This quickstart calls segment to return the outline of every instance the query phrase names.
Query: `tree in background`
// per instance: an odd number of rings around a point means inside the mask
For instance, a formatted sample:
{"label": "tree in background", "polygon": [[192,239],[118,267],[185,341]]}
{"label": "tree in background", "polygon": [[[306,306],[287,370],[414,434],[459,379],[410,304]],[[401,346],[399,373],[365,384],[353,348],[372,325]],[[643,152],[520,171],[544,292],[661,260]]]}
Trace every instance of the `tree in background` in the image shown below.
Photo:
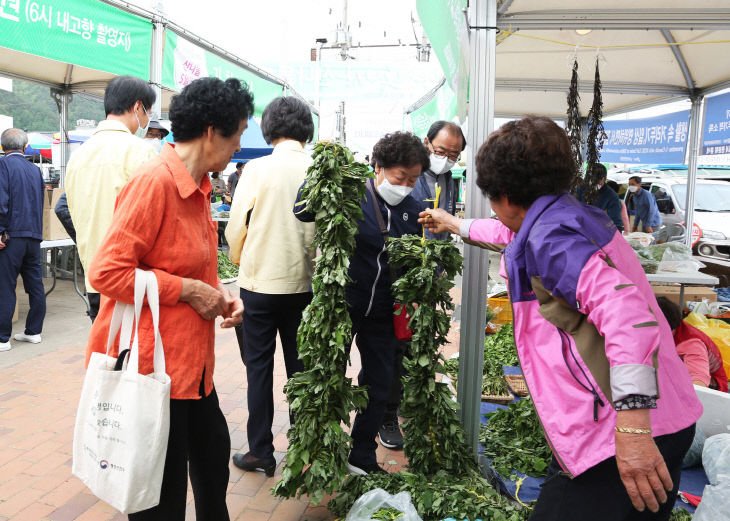
{"label": "tree in background", "polygon": [[[55,132],[59,131],[59,116],[56,104],[50,96],[49,88],[29,82],[14,80],[12,93],[0,89],[0,113],[14,117],[13,126],[30,131]],[[105,119],[103,103],[75,93],[69,108],[69,119],[72,127],[77,119],[86,119],[98,121]]]}

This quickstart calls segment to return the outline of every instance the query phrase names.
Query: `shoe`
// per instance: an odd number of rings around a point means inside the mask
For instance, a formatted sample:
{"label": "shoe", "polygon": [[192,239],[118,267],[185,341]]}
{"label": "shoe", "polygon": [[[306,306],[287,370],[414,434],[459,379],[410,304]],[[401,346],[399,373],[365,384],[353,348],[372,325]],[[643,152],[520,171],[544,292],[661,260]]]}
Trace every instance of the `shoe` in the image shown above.
{"label": "shoe", "polygon": [[9,341],[7,342],[0,342],[0,352],[8,351],[12,349],[12,347]]}
{"label": "shoe", "polygon": [[348,459],[347,467],[350,474],[360,475],[364,475],[380,473],[387,473],[387,471],[385,470],[376,463],[366,465],[353,463]]}
{"label": "shoe", "polygon": [[27,342],[36,344],[41,342],[41,334],[31,335],[27,335],[23,333],[19,333],[14,335],[14,339],[17,341]]}
{"label": "shoe", "polygon": [[387,448],[399,450],[403,448],[404,443],[402,434],[397,420],[391,420],[383,423],[378,432],[378,437],[381,445]]}
{"label": "shoe", "polygon": [[235,466],[246,471],[251,471],[262,470],[269,477],[273,476],[277,465],[274,457],[272,456],[264,458],[258,458],[254,456],[249,452],[245,454],[238,453],[233,456],[232,460]]}

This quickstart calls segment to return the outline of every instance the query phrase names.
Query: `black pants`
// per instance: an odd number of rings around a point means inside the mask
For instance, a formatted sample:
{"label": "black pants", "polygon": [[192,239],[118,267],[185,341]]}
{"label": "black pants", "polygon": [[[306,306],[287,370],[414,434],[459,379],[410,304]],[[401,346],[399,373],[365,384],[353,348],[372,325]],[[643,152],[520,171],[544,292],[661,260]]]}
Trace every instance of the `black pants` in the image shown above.
{"label": "black pants", "polygon": [[247,423],[247,431],[250,453],[256,457],[261,458],[272,456],[274,451],[273,436],[271,431],[274,413],[273,390],[273,372],[277,330],[281,339],[287,378],[304,369],[303,364],[298,355],[296,336],[303,310],[311,301],[313,293],[279,294],[264,294],[241,289],[240,294],[244,304],[242,328],[243,337],[242,356],[246,369],[248,387],[247,396],[249,415]]}
{"label": "black pants", "polygon": [[383,422],[394,421],[398,421],[398,411],[403,395],[403,387],[402,378],[405,373],[403,362],[404,357],[408,350],[409,346],[408,342],[397,341],[392,378],[391,377],[390,392],[387,401]]}
{"label": "black pants", "polygon": [[667,502],[661,505],[659,512],[653,513],[647,509],[642,512],[637,511],[633,506],[619,475],[615,456],[594,466],[572,480],[564,474],[554,458],[548,469],[548,477],[543,485],[530,521],[583,521],[588,519],[592,521],[665,521],[669,520],[678,492],[682,461],[693,440],[695,429],[695,425],[673,434],[656,437],[655,441],[665,461],[674,485],[673,491],[667,493]]}
{"label": "black pants", "polygon": [[11,237],[4,249],[0,250],[0,342],[8,342],[12,332],[12,318],[16,304],[16,290],[18,274],[22,277],[25,291],[29,296],[30,309],[26,319],[25,330],[25,335],[35,335],[41,333],[46,312],[46,300],[41,271],[40,241],[35,239],[20,237]]}
{"label": "black pants", "polygon": [[100,293],[95,293],[87,292],[87,296],[89,303],[89,311],[88,313],[92,323],[94,322],[97,315],[98,315],[100,304]]}
{"label": "black pants", "polygon": [[226,503],[226,495],[229,477],[230,437],[225,417],[220,409],[217,395],[215,389],[206,397],[196,400],[170,400],[170,430],[161,493],[160,504],[153,508],[129,515],[130,521],[185,521],[188,466],[195,501],[196,519],[200,521],[229,521]]}
{"label": "black pants", "polygon": [[387,401],[390,393],[394,363],[398,341],[394,335],[392,314],[367,317],[351,312],[353,334],[360,355],[362,367],[358,379],[359,386],[367,386],[368,402],[366,409],[357,413],[351,433],[353,440],[350,458],[356,464],[368,465],[375,464],[377,443],[375,437],[383,421]]}

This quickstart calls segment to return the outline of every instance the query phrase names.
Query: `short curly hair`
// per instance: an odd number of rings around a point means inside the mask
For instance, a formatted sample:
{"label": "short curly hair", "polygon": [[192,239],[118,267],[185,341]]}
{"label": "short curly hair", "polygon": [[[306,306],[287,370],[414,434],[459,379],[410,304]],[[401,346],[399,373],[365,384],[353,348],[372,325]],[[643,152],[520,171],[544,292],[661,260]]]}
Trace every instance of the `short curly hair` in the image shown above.
{"label": "short curly hair", "polygon": [[279,97],[270,102],[265,109],[262,116],[261,128],[264,139],[270,144],[278,138],[287,138],[306,143],[311,141],[314,136],[314,124],[309,107],[302,101],[294,97]]}
{"label": "short curly hair", "polygon": [[183,142],[195,139],[203,135],[211,125],[225,137],[231,137],[238,129],[241,121],[247,120],[254,113],[254,98],[247,85],[234,78],[223,81],[214,77],[206,77],[195,80],[182,89],[180,93],[172,98],[169,110],[169,116],[175,141]]}
{"label": "short curly hair", "polygon": [[419,163],[423,172],[430,168],[429,152],[421,140],[416,136],[409,132],[397,131],[392,133],[386,134],[377,142],[373,148],[372,155],[373,162],[382,167],[389,168],[395,166],[400,166],[411,167]]}
{"label": "short curly hair", "polygon": [[576,166],[572,156],[570,143],[566,132],[552,120],[546,117],[528,116],[523,119],[509,122],[491,134],[487,140],[480,148],[476,157],[477,185],[489,199],[498,199],[504,196],[512,203],[527,208],[537,199],[543,195],[556,194],[569,190],[575,175]]}

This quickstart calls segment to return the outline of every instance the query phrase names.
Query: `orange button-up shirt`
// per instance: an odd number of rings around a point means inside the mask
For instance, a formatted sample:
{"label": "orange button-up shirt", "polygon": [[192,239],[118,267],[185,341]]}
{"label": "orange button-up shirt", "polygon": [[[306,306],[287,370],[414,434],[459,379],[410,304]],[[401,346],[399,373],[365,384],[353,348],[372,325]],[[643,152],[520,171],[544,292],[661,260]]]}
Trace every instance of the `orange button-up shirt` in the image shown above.
{"label": "orange button-up shirt", "polygon": [[[89,277],[92,285],[102,294],[100,310],[91,330],[87,350],[87,364],[92,352],[105,352],[111,317],[116,300],[133,304],[135,268],[154,271],[158,281],[160,302],[160,332],[164,348],[167,372],[171,379],[171,399],[200,399],[200,383],[203,378],[205,396],[212,392],[214,365],[214,320],[205,320],[187,303],[179,302],[183,278],[198,279],[216,288],[219,281],[217,274],[217,228],[212,220],[209,203],[212,186],[205,175],[199,188],[173,147],[168,144],[156,158],[142,165],[117,198],[111,227],[92,261]],[[149,308],[145,306],[140,322],[140,374],[152,373],[154,344],[152,320]],[[117,353],[118,339],[113,354]]]}

